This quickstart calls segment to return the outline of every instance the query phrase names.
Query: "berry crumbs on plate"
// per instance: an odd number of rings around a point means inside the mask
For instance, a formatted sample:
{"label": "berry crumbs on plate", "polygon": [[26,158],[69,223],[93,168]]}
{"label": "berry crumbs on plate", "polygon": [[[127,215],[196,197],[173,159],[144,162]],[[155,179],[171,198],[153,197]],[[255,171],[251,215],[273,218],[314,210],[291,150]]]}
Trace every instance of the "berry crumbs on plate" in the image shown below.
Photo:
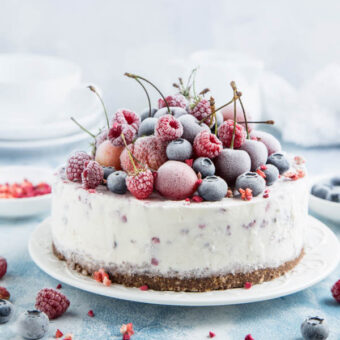
{"label": "berry crumbs on plate", "polygon": [[146,285],[144,285],[139,288],[141,291],[146,291],[150,288]]}
{"label": "berry crumbs on plate", "polygon": [[3,299],[8,300],[10,298],[10,294],[8,290],[4,287],[0,287],[0,299]]}
{"label": "berry crumbs on plate", "polygon": [[62,337],[63,335],[63,334],[58,328],[55,334],[55,338],[57,338],[57,339]]}
{"label": "berry crumbs on plate", "polygon": [[332,295],[336,301],[340,304],[340,280],[339,280],[332,286],[331,291]]}
{"label": "berry crumbs on plate", "polygon": [[109,278],[108,272],[107,274],[103,268],[102,268],[97,271],[94,272],[93,277],[96,281],[102,283],[106,286],[110,286],[112,282]]}
{"label": "berry crumbs on plate", "polygon": [[133,325],[132,323],[127,323],[129,324],[122,324],[121,329],[120,327],[120,332],[123,336],[123,340],[129,340],[132,335],[134,334]]}
{"label": "berry crumbs on plate", "polygon": [[214,332],[210,331],[209,332],[209,336],[207,337],[212,338],[214,338],[216,335]]}
{"label": "berry crumbs on plate", "polygon": [[244,287],[246,289],[250,289],[252,287],[252,283],[250,282],[245,282]]}
{"label": "berry crumbs on plate", "polygon": [[10,184],[8,183],[0,184],[0,199],[10,199],[23,198],[27,198],[45,195],[51,193],[51,186],[45,182],[42,182],[34,186],[29,180],[25,179],[20,183],[14,183]]}
{"label": "berry crumbs on plate", "polygon": [[95,315],[93,311],[94,310],[89,310],[87,314],[89,317],[94,317]]}

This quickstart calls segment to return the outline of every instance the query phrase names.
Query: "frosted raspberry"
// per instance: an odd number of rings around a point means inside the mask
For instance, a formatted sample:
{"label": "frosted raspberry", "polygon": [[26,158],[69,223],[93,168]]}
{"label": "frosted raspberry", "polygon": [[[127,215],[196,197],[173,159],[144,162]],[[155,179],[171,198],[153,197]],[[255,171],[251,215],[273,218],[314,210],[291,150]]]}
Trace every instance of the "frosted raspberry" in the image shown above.
{"label": "frosted raspberry", "polygon": [[205,99],[201,99],[201,100],[192,105],[189,109],[189,113],[193,115],[195,117],[200,121],[202,121],[205,117],[207,119],[203,122],[210,126],[213,123],[214,119],[211,115],[208,119],[207,116],[208,117],[211,113],[211,108],[209,100]]}
{"label": "frosted raspberry", "polygon": [[4,287],[0,287],[0,299],[3,299],[8,300],[10,298],[10,294],[8,290]]}
{"label": "frosted raspberry", "polygon": [[194,150],[195,153],[197,157],[204,157],[213,158],[219,155],[221,152],[223,148],[222,146],[222,142],[213,134],[206,130],[203,130],[195,137],[193,146]]}
{"label": "frosted raspberry", "polygon": [[132,125],[122,124],[115,122],[114,122],[111,128],[108,133],[108,138],[114,146],[123,146],[125,145],[123,139],[121,135],[124,134],[125,139],[127,144],[129,144],[133,141],[137,134],[137,130]]}
{"label": "frosted raspberry", "polygon": [[108,139],[108,130],[105,130],[103,131],[96,136],[95,141],[95,145],[97,149],[98,147],[98,146]]}
{"label": "frosted raspberry", "polygon": [[135,113],[129,110],[125,109],[119,109],[114,115],[111,121],[111,123],[112,127],[114,123],[117,123],[124,126],[124,125],[128,125],[135,129],[137,133],[140,123],[140,117]]}
{"label": "frosted raspberry", "polygon": [[156,124],[155,129],[155,136],[161,138],[162,140],[169,141],[176,139],[182,136],[183,132],[183,127],[181,123],[171,115],[167,114],[169,115],[162,116],[158,121]]}
{"label": "frosted raspberry", "polygon": [[66,174],[67,178],[71,181],[80,182],[81,180],[81,176],[84,169],[84,164],[86,161],[90,161],[92,159],[91,156],[84,152],[79,151],[81,152],[77,152],[72,156],[68,159],[66,167]]}
{"label": "frosted raspberry", "polygon": [[6,274],[7,270],[7,262],[5,258],[1,257],[0,258],[0,279]]}
{"label": "frosted raspberry", "polygon": [[[186,108],[187,102],[186,98],[182,95],[180,94],[179,94],[172,96],[168,96],[165,98],[167,102],[169,107],[177,107]],[[159,110],[160,109],[167,106],[166,105],[166,104],[162,98],[161,97],[158,101]]]}
{"label": "frosted raspberry", "polygon": [[82,173],[82,179],[83,187],[86,189],[93,189],[95,188],[102,183],[104,175],[104,173],[103,169],[99,164],[98,162],[94,161],[88,161],[86,162],[85,163],[85,167],[83,172]]}
{"label": "frosted raspberry", "polygon": [[335,300],[339,303],[340,303],[340,280],[339,280],[332,286],[331,291],[331,292]]}
{"label": "frosted raspberry", "polygon": [[65,295],[60,292],[53,289],[45,288],[38,292],[36,300],[35,308],[43,312],[48,316],[50,320],[56,318],[60,316],[69,308],[70,302]]}
{"label": "frosted raspberry", "polygon": [[144,170],[146,171],[141,171],[136,174],[128,176],[126,179],[127,188],[136,198],[140,199],[144,199],[150,196],[153,191],[154,181],[154,177],[151,171],[149,170]]}
{"label": "frosted raspberry", "polygon": [[[218,136],[219,138],[222,142],[224,147],[230,147],[231,145],[232,138],[234,126],[234,121],[232,120],[227,120],[219,127],[218,132]],[[246,136],[245,131],[242,125],[236,123],[235,137],[234,140],[234,148],[240,148],[244,142]]]}

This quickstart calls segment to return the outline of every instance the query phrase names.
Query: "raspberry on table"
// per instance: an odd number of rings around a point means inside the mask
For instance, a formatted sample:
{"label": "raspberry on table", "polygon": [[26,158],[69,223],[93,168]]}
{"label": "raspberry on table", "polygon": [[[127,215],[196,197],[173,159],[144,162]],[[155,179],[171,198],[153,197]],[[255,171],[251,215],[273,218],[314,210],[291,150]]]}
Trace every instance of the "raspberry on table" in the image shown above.
{"label": "raspberry on table", "polygon": [[68,159],[66,167],[66,175],[67,177],[70,181],[81,182],[82,174],[82,173],[84,169],[84,162],[89,161],[93,158],[92,157],[86,153],[81,151],[78,151]]}
{"label": "raspberry on table", "polygon": [[[165,99],[169,107],[177,107],[186,108],[187,102],[186,98],[182,95],[180,94],[176,94],[178,95],[171,96],[167,96]],[[160,109],[167,106],[165,102],[161,97],[158,101],[159,110]]]}
{"label": "raspberry on table", "polygon": [[175,118],[171,115],[165,115],[160,118],[157,123],[155,127],[155,136],[160,138],[165,141],[170,141],[181,137],[183,133],[183,127],[181,123]]}
{"label": "raspberry on table", "polygon": [[[218,136],[219,138],[222,142],[224,147],[230,147],[231,145],[234,127],[234,121],[232,120],[226,120],[218,129]],[[245,130],[242,125],[236,123],[235,135],[234,142],[234,148],[240,148],[244,142],[246,137]]]}
{"label": "raspberry on table", "polygon": [[331,292],[335,300],[339,303],[340,303],[340,280],[339,280],[332,286],[331,291]]}
{"label": "raspberry on table", "polygon": [[126,177],[126,182],[128,190],[138,199],[144,199],[150,196],[153,191],[154,183],[154,177],[151,171],[149,170],[143,170],[145,171],[141,171],[136,174],[131,175]]}
{"label": "raspberry on table", "polygon": [[53,289],[48,288],[44,288],[38,292],[36,299],[35,307],[46,314],[50,320],[57,318],[63,314],[68,308],[70,304],[70,302],[65,295],[60,292]]}
{"label": "raspberry on table", "polygon": [[104,171],[102,167],[100,166],[98,162],[94,161],[87,161],[89,162],[85,162],[85,166],[84,170],[82,174],[82,179],[83,187],[86,189],[94,189],[99,185],[102,183],[104,175]]}
{"label": "raspberry on table", "polygon": [[211,133],[207,130],[203,130],[195,137],[193,146],[196,156],[200,157],[204,157],[213,158],[217,156],[221,153],[223,146],[222,148],[222,143],[215,135]]}
{"label": "raspberry on table", "polygon": [[0,258],[0,279],[6,274],[7,270],[7,262],[5,258],[1,257]]}
{"label": "raspberry on table", "polygon": [[209,127],[214,121],[214,117],[210,116],[212,112],[209,100],[205,99],[202,99],[192,105],[189,109],[189,113],[191,114],[200,121],[204,120],[205,118],[204,123],[206,123]]}

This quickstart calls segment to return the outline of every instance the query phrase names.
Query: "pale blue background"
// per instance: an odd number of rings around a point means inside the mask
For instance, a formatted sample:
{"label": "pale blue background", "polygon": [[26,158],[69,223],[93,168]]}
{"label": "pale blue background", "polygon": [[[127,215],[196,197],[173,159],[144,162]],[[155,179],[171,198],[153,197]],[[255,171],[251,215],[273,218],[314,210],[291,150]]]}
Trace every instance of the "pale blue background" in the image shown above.
{"label": "pale blue background", "polygon": [[[327,318],[331,331],[330,339],[340,339],[339,319],[340,315],[340,306],[331,298],[330,288],[335,281],[340,278],[340,265],[333,273],[317,285],[302,292],[269,301],[242,305],[219,307],[178,307],[160,306],[129,302],[98,296],[64,285],[62,291],[71,300],[71,306],[65,315],[50,324],[50,338],[54,335],[57,327],[65,333],[72,332],[76,339],[99,339],[103,340],[120,339],[119,328],[122,323],[133,322],[137,334],[132,338],[137,340],[182,339],[206,339],[209,331],[214,331],[217,335],[215,339],[243,339],[246,334],[251,333],[256,340],[278,339],[291,340],[300,340],[300,324],[306,317],[318,315]],[[15,319],[18,313],[33,307],[36,294],[43,287],[55,287],[59,283],[41,271],[31,260],[28,254],[27,243],[30,234],[44,216],[28,220],[0,220],[0,255],[5,256],[9,264],[8,274],[0,281],[0,285],[5,286],[10,290],[17,314],[9,324],[0,325],[0,340],[21,339],[15,335]],[[288,145],[285,149],[296,154],[303,154],[306,158],[310,175],[339,171],[340,149],[298,149]],[[329,226],[340,237],[340,226],[324,221]],[[45,158],[45,165],[55,166],[61,161]],[[86,315],[89,309],[95,310],[96,318],[90,318]],[[13,159],[1,159],[1,163],[13,163]]]}

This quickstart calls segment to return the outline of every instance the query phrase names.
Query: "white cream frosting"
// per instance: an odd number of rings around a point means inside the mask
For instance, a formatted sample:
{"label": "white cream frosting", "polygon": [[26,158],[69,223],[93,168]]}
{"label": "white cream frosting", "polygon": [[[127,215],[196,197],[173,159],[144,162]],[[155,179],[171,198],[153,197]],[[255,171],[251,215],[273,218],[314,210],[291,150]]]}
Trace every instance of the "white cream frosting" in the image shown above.
{"label": "white cream frosting", "polygon": [[269,198],[256,197],[249,201],[233,198],[226,198],[218,202],[189,203],[185,201],[169,201],[154,193],[148,200],[138,200],[128,193],[124,195],[113,194],[103,186],[98,187],[95,193],[82,189],[80,184],[68,182],[57,175],[53,188],[52,215],[52,230],[54,245],[67,258],[81,259],[96,266],[114,266],[122,273],[156,274],[166,276],[189,277],[198,277],[240,272],[247,272],[262,268],[277,267],[298,257],[304,245],[304,232],[308,201],[308,183],[306,178],[295,181],[280,179],[270,188]]}

